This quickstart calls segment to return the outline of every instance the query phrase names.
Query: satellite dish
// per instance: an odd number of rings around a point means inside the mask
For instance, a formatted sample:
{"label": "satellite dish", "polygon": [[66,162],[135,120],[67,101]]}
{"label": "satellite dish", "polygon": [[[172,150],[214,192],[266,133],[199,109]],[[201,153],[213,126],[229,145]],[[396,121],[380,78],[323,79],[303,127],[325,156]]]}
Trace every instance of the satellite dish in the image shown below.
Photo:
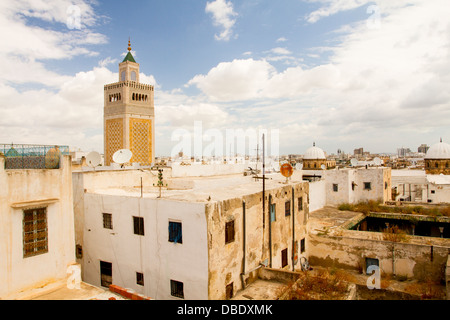
{"label": "satellite dish", "polygon": [[132,156],[132,152],[130,150],[126,149],[120,149],[122,150],[118,150],[113,156],[113,160],[115,163],[123,165],[123,164],[127,163],[131,160]]}
{"label": "satellite dish", "polygon": [[375,162],[373,163],[377,166],[380,166],[382,164],[382,160],[380,158],[376,157],[373,161]]}
{"label": "satellite dish", "polygon": [[351,164],[354,168],[355,167],[358,165],[358,160],[354,158],[352,159],[351,160]]}
{"label": "satellite dish", "polygon": [[303,163],[299,163],[297,164],[296,165],[296,169],[298,170],[302,170],[303,168]]}
{"label": "satellite dish", "polygon": [[94,168],[100,165],[101,161],[101,157],[99,153],[94,151],[94,152],[89,153],[86,157],[86,162],[89,166]]}
{"label": "satellite dish", "polygon": [[283,176],[287,178],[291,177],[293,174],[293,168],[289,163],[285,163],[280,167],[280,171]]}
{"label": "satellite dish", "polygon": [[322,170],[326,170],[326,166],[323,164],[322,163],[321,168]]}

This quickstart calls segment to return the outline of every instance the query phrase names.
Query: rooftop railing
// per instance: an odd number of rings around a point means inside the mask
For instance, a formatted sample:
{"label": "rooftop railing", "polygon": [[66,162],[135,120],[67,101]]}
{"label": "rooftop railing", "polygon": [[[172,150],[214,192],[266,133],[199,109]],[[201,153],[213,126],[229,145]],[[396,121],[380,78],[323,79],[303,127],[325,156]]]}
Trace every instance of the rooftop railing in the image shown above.
{"label": "rooftop railing", "polygon": [[5,169],[59,169],[61,157],[63,155],[69,155],[69,146],[43,145],[10,144],[0,144],[0,151],[5,157]]}

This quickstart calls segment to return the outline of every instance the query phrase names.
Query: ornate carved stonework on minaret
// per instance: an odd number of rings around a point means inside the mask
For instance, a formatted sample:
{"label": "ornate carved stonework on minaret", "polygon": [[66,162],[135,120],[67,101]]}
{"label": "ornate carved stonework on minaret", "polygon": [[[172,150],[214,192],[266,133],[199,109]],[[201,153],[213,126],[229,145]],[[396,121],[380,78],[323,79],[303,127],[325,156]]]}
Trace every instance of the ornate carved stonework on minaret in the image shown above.
{"label": "ornate carved stonework on minaret", "polygon": [[119,64],[119,82],[111,84],[105,85],[104,90],[104,149],[105,165],[108,166],[112,163],[112,158],[115,152],[121,149],[128,149],[132,151],[133,155],[130,163],[139,163],[144,166],[154,164],[154,149],[155,143],[154,138],[155,123],[154,100],[154,86],[139,83],[139,65],[135,60],[131,52],[131,43],[129,40],[128,52],[123,62]]}

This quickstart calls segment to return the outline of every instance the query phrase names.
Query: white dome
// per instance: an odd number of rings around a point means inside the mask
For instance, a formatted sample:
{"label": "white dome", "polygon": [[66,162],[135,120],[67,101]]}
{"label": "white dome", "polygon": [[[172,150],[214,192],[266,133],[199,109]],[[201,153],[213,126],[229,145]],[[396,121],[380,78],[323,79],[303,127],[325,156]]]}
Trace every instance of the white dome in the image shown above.
{"label": "white dome", "polygon": [[429,149],[425,157],[425,159],[450,159],[450,145],[441,141],[441,142],[436,144],[429,148]]}
{"label": "white dome", "polygon": [[317,147],[313,146],[307,150],[303,158],[303,159],[310,160],[322,159],[326,159],[325,154],[323,150]]}

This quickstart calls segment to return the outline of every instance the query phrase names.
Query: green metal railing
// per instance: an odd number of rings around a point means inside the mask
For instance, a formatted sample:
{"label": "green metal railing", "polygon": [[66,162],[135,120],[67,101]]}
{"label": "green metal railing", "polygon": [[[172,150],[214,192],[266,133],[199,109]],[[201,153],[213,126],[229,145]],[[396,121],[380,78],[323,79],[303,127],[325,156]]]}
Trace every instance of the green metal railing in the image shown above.
{"label": "green metal railing", "polygon": [[0,151],[5,157],[5,169],[59,169],[61,157],[63,155],[69,155],[69,146],[56,146],[36,145],[14,144],[0,144]]}

